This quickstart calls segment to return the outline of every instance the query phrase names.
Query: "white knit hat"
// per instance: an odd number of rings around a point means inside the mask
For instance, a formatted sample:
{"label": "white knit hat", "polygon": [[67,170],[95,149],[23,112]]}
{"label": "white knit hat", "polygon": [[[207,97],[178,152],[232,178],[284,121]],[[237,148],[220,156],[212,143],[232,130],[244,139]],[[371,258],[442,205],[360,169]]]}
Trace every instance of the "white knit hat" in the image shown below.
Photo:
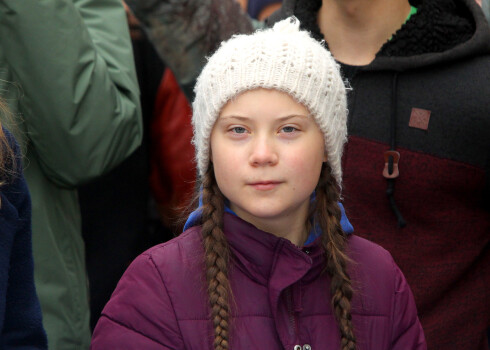
{"label": "white knit hat", "polygon": [[274,24],[274,28],[258,31],[250,35],[237,35],[222,43],[218,50],[211,56],[198,79],[195,88],[195,99],[193,103],[193,116],[192,120],[194,131],[193,143],[196,149],[196,158],[200,176],[204,175],[209,165],[210,137],[212,129],[223,107],[229,100],[243,92],[259,88],[274,89],[285,92],[307,108],[324,134],[328,161],[339,186],[341,186],[341,158],[347,133],[346,89],[340,74],[339,67],[328,50],[306,32],[299,29],[300,23],[294,16]]}

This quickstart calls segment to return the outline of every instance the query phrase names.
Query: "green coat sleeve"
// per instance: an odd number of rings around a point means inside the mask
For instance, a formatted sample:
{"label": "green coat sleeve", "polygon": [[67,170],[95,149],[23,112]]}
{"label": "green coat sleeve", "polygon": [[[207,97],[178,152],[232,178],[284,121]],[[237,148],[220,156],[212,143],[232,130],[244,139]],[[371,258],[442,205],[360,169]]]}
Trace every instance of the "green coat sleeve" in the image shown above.
{"label": "green coat sleeve", "polygon": [[193,100],[193,86],[206,61],[206,57],[210,56],[222,41],[229,39],[233,34],[248,33],[264,24],[252,20],[241,8],[236,0],[125,0],[140,21],[147,34],[160,56],[174,73],[179,83],[189,100]]}
{"label": "green coat sleeve", "polygon": [[38,158],[46,176],[60,186],[71,187],[79,185],[109,170],[133,152],[141,142],[142,126],[138,88],[125,12],[120,0],[0,0],[0,43],[6,62],[22,92],[18,102],[30,145]]}

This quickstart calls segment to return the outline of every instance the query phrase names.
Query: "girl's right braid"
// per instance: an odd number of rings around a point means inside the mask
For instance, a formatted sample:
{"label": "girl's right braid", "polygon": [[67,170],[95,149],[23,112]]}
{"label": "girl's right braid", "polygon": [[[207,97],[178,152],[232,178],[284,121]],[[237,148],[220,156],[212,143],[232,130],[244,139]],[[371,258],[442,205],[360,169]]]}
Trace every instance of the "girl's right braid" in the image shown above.
{"label": "girl's right braid", "polygon": [[331,284],[332,304],[340,330],[341,338],[341,350],[356,350],[356,340],[353,329],[351,310],[351,302],[353,291],[350,278],[346,270],[346,263],[349,259],[345,253],[345,248],[346,234],[344,233],[340,224],[341,212],[337,203],[340,197],[336,181],[331,173],[331,169],[328,163],[324,163],[316,191],[316,217],[324,233],[322,243],[326,258],[326,270],[331,278]]}
{"label": "girl's right braid", "polygon": [[202,212],[202,234],[205,251],[206,277],[208,286],[208,293],[211,309],[211,316],[215,333],[214,344],[214,350],[227,350],[229,347],[229,320],[230,310],[229,303],[230,287],[228,277],[229,250],[223,230],[224,198],[216,182],[212,165],[210,165],[208,170],[204,176],[202,184],[203,186],[202,193],[203,197]]}

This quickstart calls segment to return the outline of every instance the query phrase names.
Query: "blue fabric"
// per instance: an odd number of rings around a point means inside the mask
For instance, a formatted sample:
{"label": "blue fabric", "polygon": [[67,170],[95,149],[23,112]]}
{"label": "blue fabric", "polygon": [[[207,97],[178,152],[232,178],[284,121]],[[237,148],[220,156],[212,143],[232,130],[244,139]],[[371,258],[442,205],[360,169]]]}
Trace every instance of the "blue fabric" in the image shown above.
{"label": "blue fabric", "polygon": [[[201,216],[200,208],[202,205],[202,196],[200,196],[199,201],[199,208],[192,212],[189,216],[184,226],[184,231],[192,227],[200,224],[200,220]],[[346,215],[345,210],[341,202],[337,202],[341,210],[341,219],[340,223],[343,229],[346,234],[351,234],[355,231],[352,225],[349,221]],[[313,242],[321,233],[318,227],[311,231],[307,240],[304,245],[307,245]],[[236,215],[229,207],[227,204],[225,207],[225,212],[232,213],[230,214]]]}
{"label": "blue fabric", "polygon": [[247,10],[248,14],[253,18],[256,19],[262,10],[267,6],[271,4],[281,2],[278,0],[250,0],[248,1]]}
{"label": "blue fabric", "polygon": [[37,350],[47,349],[47,338],[43,328],[41,310],[35,289],[33,272],[34,272],[31,235],[31,202],[26,182],[22,174],[21,161],[19,147],[10,133],[3,129],[9,144],[16,154],[16,168],[12,170],[11,163],[4,164],[12,173],[7,175],[3,174],[2,179],[7,180],[0,188],[1,205],[0,210],[0,348],[6,350],[12,349]]}

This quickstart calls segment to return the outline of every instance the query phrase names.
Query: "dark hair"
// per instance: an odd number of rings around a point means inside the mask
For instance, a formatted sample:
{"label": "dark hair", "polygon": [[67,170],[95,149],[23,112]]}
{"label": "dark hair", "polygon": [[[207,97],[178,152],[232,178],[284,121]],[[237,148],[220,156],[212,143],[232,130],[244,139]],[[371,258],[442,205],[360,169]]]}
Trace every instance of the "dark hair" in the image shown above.
{"label": "dark hair", "polygon": [[[325,271],[331,276],[331,282],[332,306],[340,329],[341,341],[341,350],[353,350],[357,347],[351,319],[351,302],[353,290],[346,266],[349,259],[344,252],[345,248],[346,236],[340,224],[341,212],[337,203],[340,197],[338,185],[334,177],[331,173],[331,168],[326,161],[323,165],[316,191],[316,197],[312,213],[314,223],[320,226],[323,232],[322,245],[326,259]],[[230,253],[226,238],[223,231],[224,197],[219,188],[216,181],[212,164],[211,163],[202,180],[202,234],[205,252],[205,257],[207,288],[211,310],[211,318],[214,329],[214,350],[225,350],[229,348],[230,325],[230,305],[231,291],[228,276]]]}

